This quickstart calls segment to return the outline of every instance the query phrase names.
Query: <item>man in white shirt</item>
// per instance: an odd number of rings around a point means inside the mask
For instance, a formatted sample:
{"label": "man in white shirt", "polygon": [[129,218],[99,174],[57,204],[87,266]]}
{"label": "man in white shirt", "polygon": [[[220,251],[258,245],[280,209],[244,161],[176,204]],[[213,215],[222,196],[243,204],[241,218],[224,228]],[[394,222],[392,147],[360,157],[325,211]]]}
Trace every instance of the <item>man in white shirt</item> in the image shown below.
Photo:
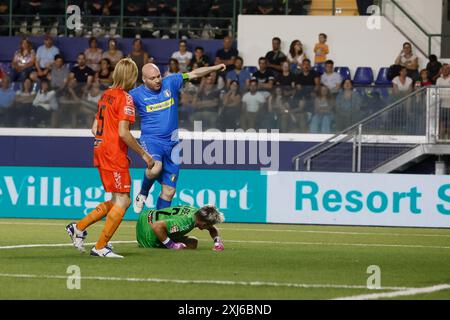
{"label": "man in white shirt", "polygon": [[39,78],[43,78],[47,76],[51,69],[51,65],[53,64],[55,56],[60,53],[59,49],[53,45],[53,41],[52,36],[46,35],[44,39],[44,45],[42,45],[37,49],[36,56],[36,61],[35,65]]}
{"label": "man in white shirt", "polygon": [[441,71],[441,76],[437,79],[436,84],[437,86],[450,87],[450,65],[448,64],[444,64]]}
{"label": "man in white shirt", "polygon": [[335,72],[334,71],[334,62],[331,60],[329,60],[325,62],[325,72],[321,77],[321,83],[329,89],[331,93],[338,93],[341,87],[342,81],[343,81],[341,75]]}
{"label": "man in white shirt", "polygon": [[191,60],[192,60],[193,56],[192,52],[188,51],[187,50],[187,43],[184,39],[179,42],[179,51],[174,52],[171,57],[177,60],[178,60],[179,64],[180,72],[186,72]]}
{"label": "man in white shirt", "polygon": [[241,127],[246,130],[252,128],[256,129],[256,124],[260,113],[263,106],[266,102],[266,95],[262,92],[258,91],[258,82],[255,78],[250,81],[250,91],[245,94],[242,99],[243,105],[243,111],[241,114]]}

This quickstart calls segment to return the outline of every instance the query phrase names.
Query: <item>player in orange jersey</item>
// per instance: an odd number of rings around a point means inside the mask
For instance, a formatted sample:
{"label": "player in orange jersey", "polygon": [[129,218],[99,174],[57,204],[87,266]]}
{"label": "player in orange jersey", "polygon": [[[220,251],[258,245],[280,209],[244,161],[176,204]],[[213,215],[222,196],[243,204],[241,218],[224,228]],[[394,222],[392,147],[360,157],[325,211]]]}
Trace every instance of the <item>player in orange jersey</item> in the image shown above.
{"label": "player in orange jersey", "polygon": [[136,65],[131,59],[127,58],[119,61],[115,68],[113,75],[114,82],[111,88],[105,91],[98,103],[98,110],[93,124],[92,131],[95,136],[94,151],[94,165],[98,168],[105,191],[112,193],[112,200],[100,204],[78,223],[71,223],[66,228],[76,248],[84,253],[84,240],[87,234],[86,228],[106,216],[106,223],[98,241],[91,251],[92,256],[112,258],[124,258],[114,253],[108,242],[111,238],[120,224],[126,211],[131,203],[130,196],[131,180],[129,170],[129,160],[127,156],[128,147],[138,153],[146,163],[148,168],[152,168],[154,164],[152,157],[143,149],[130,132],[130,126],[135,120],[135,112],[133,100],[127,92],[132,89],[137,79],[138,70]]}

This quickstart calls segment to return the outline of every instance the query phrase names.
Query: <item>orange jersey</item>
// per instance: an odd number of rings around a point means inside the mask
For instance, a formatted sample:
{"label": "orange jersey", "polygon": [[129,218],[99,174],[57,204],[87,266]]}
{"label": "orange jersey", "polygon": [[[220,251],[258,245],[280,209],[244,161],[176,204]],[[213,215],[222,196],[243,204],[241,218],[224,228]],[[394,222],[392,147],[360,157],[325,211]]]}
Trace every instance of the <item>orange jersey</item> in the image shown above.
{"label": "orange jersey", "polygon": [[135,110],[132,98],[129,94],[122,89],[118,88],[113,88],[105,91],[98,103],[98,111],[96,115],[97,125],[97,130],[95,139],[94,156],[94,166],[99,167],[104,170],[115,171],[127,171],[129,167],[129,162],[127,156],[128,148],[124,141],[119,136],[119,121],[124,120],[128,121],[132,124],[135,120]]}

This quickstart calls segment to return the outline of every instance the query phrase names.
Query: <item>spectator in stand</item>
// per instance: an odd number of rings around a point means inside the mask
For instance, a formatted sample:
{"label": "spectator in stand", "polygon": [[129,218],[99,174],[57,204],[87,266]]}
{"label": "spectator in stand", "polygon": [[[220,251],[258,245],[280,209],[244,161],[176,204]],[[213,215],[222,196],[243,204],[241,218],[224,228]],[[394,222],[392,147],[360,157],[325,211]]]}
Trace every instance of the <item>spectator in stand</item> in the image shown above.
{"label": "spectator in stand", "polygon": [[264,90],[268,91],[272,90],[275,81],[275,77],[273,73],[268,69],[267,68],[267,59],[264,57],[260,57],[258,61],[259,66],[259,70],[252,74],[252,79],[253,79],[257,80],[258,84],[258,90]]}
{"label": "spectator in stand", "polygon": [[145,64],[149,63],[153,63],[153,59],[151,59],[148,53],[143,50],[143,46],[142,41],[141,39],[134,39],[133,42],[133,48],[132,52],[128,55],[136,64],[138,68],[138,76],[137,81],[138,85],[143,83],[142,76],[142,68]]}
{"label": "spectator in stand", "polygon": [[56,97],[56,92],[50,89],[50,85],[48,79],[41,79],[41,87],[32,103],[34,107],[32,114],[37,120],[37,124],[40,125],[50,119],[51,119],[50,127],[56,127],[56,114],[55,112],[58,108],[58,103]]}
{"label": "spectator in stand", "polygon": [[362,104],[362,98],[357,92],[353,90],[353,81],[349,79],[344,80],[342,85],[342,89],[339,93],[336,98],[336,128],[339,132],[354,124],[361,120],[362,117],[360,108]]}
{"label": "spectator in stand", "polygon": [[117,48],[117,41],[114,39],[110,39],[108,42],[108,50],[106,51],[102,54],[102,58],[108,58],[111,62],[113,70],[118,61],[123,58],[123,54],[122,51]]}
{"label": "spectator in stand", "polygon": [[437,79],[436,84],[437,86],[446,87],[450,87],[450,65],[446,63],[445,63],[442,68],[440,77]]}
{"label": "spectator in stand", "polygon": [[168,76],[173,74],[180,73],[179,61],[177,59],[173,58],[172,57],[169,61],[168,67],[165,73],[164,72],[164,77]]}
{"label": "spectator in stand", "polygon": [[196,109],[191,120],[196,121],[202,121],[204,129],[214,128],[216,125],[219,109],[220,95],[220,91],[214,83],[214,75],[210,74],[204,78],[205,80],[203,84],[200,88],[194,102]]}
{"label": "spectator in stand", "polygon": [[99,84],[101,90],[105,90],[109,88],[113,83],[112,73],[113,74],[111,63],[108,58],[105,58],[100,60],[100,69],[95,75],[95,82]]}
{"label": "spectator in stand", "polygon": [[258,91],[258,82],[256,79],[252,79],[250,83],[250,91],[245,94],[242,98],[242,106],[241,119],[240,123],[242,128],[246,130],[251,129],[255,129],[258,121],[262,112],[268,96],[264,95],[263,92]]}
{"label": "spectator in stand", "polygon": [[281,64],[286,61],[287,61],[287,57],[281,50],[281,39],[278,37],[274,37],[272,40],[272,51],[267,52],[265,56],[267,61],[267,66],[269,70],[276,74],[282,71],[281,68]]}
{"label": "spectator in stand", "polygon": [[307,1],[305,0],[289,0],[289,4],[288,2],[289,8],[289,14],[292,15],[307,15],[308,13],[305,7]]}
{"label": "spectator in stand", "polygon": [[223,48],[220,49],[216,52],[215,65],[223,63],[227,66],[226,72],[227,72],[231,71],[234,67],[236,57],[238,57],[238,50],[232,47],[233,43],[233,39],[229,36],[225,36],[223,40]]}
{"label": "spectator in stand", "polygon": [[3,67],[0,63],[0,84],[5,76],[6,78],[6,73],[3,69]]}
{"label": "spectator in stand", "polygon": [[291,42],[289,51],[288,56],[287,58],[290,65],[290,68],[293,73],[297,73],[301,70],[302,64],[305,59],[307,59],[307,57],[303,49],[303,46],[300,40],[295,40]]}
{"label": "spectator in stand", "polygon": [[76,85],[74,89],[80,93],[86,92],[90,87],[94,79],[95,72],[86,65],[86,59],[84,53],[79,53],[77,59],[77,65],[70,70],[68,81],[72,82],[75,81]]}
{"label": "spectator in stand", "polygon": [[4,77],[0,88],[0,108],[4,109],[5,108],[9,108],[13,104],[15,96],[15,93],[11,85],[10,80],[8,77]]}
{"label": "spectator in stand", "polygon": [[223,38],[228,32],[228,28],[229,22],[225,18],[233,17],[233,1],[225,0],[211,0],[210,2],[211,4],[209,10],[208,17],[221,18],[225,20],[218,20],[212,21],[212,28],[216,27],[220,29],[216,37]]}
{"label": "spectator in stand", "polygon": [[429,61],[427,64],[426,68],[428,72],[429,77],[433,84],[435,84],[437,79],[439,78],[441,69],[442,67],[442,63],[439,62],[437,56],[435,55],[430,55],[429,57]]}
{"label": "spectator in stand", "polygon": [[374,4],[374,0],[357,0],[357,4],[359,15],[363,16],[368,15],[370,15],[371,14],[367,12],[369,7],[373,5]]}
{"label": "spectator in stand", "polygon": [[318,66],[324,66],[324,64],[327,60],[327,56],[329,53],[329,46],[326,44],[328,36],[324,33],[320,33],[319,36],[319,42],[315,45],[314,49],[315,57],[315,65]]}
{"label": "spectator in stand", "polygon": [[281,86],[276,86],[274,91],[268,100],[268,109],[269,113],[273,115],[273,119],[276,123],[276,127],[283,133],[287,132],[291,118],[290,110],[290,103],[291,103],[290,99],[284,92],[285,89]]}
{"label": "spectator in stand", "polygon": [[420,71],[420,80],[416,81],[415,86],[417,88],[428,86],[432,86],[433,84],[429,76],[427,68]]}
{"label": "spectator in stand", "polygon": [[37,49],[35,67],[37,71],[38,77],[42,79],[43,78],[47,77],[51,69],[51,65],[52,65],[54,61],[54,57],[60,52],[58,48],[53,45],[53,38],[49,35],[44,36],[44,45],[42,45]]}
{"label": "spectator in stand", "polygon": [[310,112],[307,111],[306,106],[306,101],[304,97],[294,96],[290,113],[291,113],[293,121],[293,127],[292,125],[288,132],[299,133],[309,133],[309,126]]}
{"label": "spectator in stand", "polygon": [[[9,13],[9,5],[10,1],[8,0],[0,0],[0,35],[4,35],[7,36],[9,32],[8,24],[9,22],[7,16]],[[1,76],[0,78],[1,80]]]}
{"label": "spectator in stand", "polygon": [[229,86],[229,90],[224,94],[223,99],[223,108],[222,108],[219,116],[220,120],[221,129],[225,131],[227,129],[237,129],[241,111],[241,102],[242,96],[239,87],[239,83],[235,80],[231,80]]}
{"label": "spectator in stand", "polygon": [[310,129],[310,133],[318,133],[327,134],[331,133],[331,127],[333,119],[333,99],[331,99],[330,93],[329,89],[325,86],[321,86],[321,87],[315,100],[314,114],[311,120]]}
{"label": "spectator in stand", "polygon": [[327,60],[325,64],[325,71],[323,75],[322,73],[321,79],[321,83],[325,86],[330,90],[331,94],[336,94],[339,92],[343,80],[341,75],[339,73],[335,72],[334,71],[334,62],[331,60]]}
{"label": "spectator in stand", "polygon": [[116,16],[120,14],[120,2],[115,1],[111,0],[95,0],[91,2],[89,9],[90,9],[92,15],[114,16]]}
{"label": "spectator in stand", "polygon": [[303,59],[302,65],[300,73],[296,76],[295,81],[296,86],[298,90],[302,92],[304,96],[310,96],[311,93],[320,87],[320,79],[321,75],[319,73],[312,69],[311,61],[308,59]]}
{"label": "spectator in stand", "polygon": [[193,57],[193,56],[192,52],[188,51],[187,48],[187,41],[182,39],[179,43],[179,51],[174,52],[171,57],[172,58],[178,60],[180,72],[186,72],[188,71],[188,67]]}
{"label": "spectator in stand", "polygon": [[86,95],[85,100],[90,103],[91,103],[93,108],[92,108],[95,112],[97,109],[97,104],[101,97],[103,92],[102,91],[99,84],[97,83],[93,83],[92,87]]}
{"label": "spectator in stand", "polygon": [[16,92],[15,100],[13,105],[10,109],[7,115],[7,125],[15,127],[29,127],[33,119],[29,116],[32,114],[32,103],[36,95],[36,92],[32,92],[31,83],[31,79],[26,79],[22,84],[21,89]]}
{"label": "spectator in stand", "polygon": [[258,14],[265,15],[273,15],[280,14],[281,12],[280,7],[277,1],[278,0],[257,0],[256,3],[257,10]]}
{"label": "spectator in stand", "polygon": [[59,54],[57,54],[54,59],[54,61],[52,65],[51,66],[51,71],[46,78],[50,80],[51,87],[58,91],[63,90],[66,84],[67,77],[69,76],[70,70],[69,70],[67,65],[64,64],[64,62],[63,57]]}
{"label": "spectator in stand", "polygon": [[275,84],[284,88],[287,87],[294,88],[295,86],[295,78],[294,74],[290,71],[290,67],[289,63],[286,61],[281,64],[282,69],[281,73],[278,74],[275,78]]}
{"label": "spectator in stand", "polygon": [[[215,71],[210,73],[211,77],[213,78],[213,82],[216,87],[219,91],[225,88],[226,84],[225,85],[225,80],[220,75],[219,77],[218,72]],[[200,87],[206,82],[206,78],[202,78],[202,82],[200,83]]]}
{"label": "spectator in stand", "polygon": [[36,70],[34,70],[29,74],[28,78],[31,82],[32,92],[37,93],[40,89],[41,80],[37,75],[37,74]]}
{"label": "spectator in stand", "polygon": [[400,71],[400,72],[399,76],[395,77],[392,82],[393,84],[393,94],[396,96],[404,96],[412,92],[413,88],[413,79],[411,79],[408,75],[407,77],[408,72],[406,67],[403,66]]}
{"label": "spectator in stand", "polygon": [[245,69],[241,69],[243,68],[243,58],[238,56],[237,58],[236,56],[235,62],[234,69],[228,72],[226,76],[226,84],[227,88],[230,88],[233,81],[234,81],[238,82],[238,86],[240,89],[240,93],[244,93],[248,90],[251,78],[251,75],[249,71]]}
{"label": "spectator in stand", "polygon": [[407,42],[403,43],[403,48],[400,53],[398,57],[396,58],[395,63],[396,65],[400,65],[407,68],[407,75],[414,81],[418,80],[419,78],[419,71],[418,73],[419,65],[418,58],[414,53],[413,55],[412,47],[411,43]]}
{"label": "spectator in stand", "polygon": [[86,58],[86,62],[87,66],[93,70],[94,72],[98,72],[100,69],[100,62],[102,58],[102,54],[103,52],[101,48],[98,48],[98,43],[96,38],[92,36],[89,40],[89,48],[87,48],[84,52]]}
{"label": "spectator in stand", "polygon": [[197,68],[210,66],[209,65],[209,58],[204,53],[204,48],[199,46],[195,48],[193,58],[190,63],[188,70],[191,71],[193,70],[193,65],[196,64],[197,66]]}
{"label": "spectator in stand", "polygon": [[11,81],[14,82],[18,81],[23,82],[28,76],[30,72],[34,70],[36,58],[35,52],[32,48],[31,43],[26,39],[22,39],[20,43],[20,47],[15,53],[12,62],[11,77]]}

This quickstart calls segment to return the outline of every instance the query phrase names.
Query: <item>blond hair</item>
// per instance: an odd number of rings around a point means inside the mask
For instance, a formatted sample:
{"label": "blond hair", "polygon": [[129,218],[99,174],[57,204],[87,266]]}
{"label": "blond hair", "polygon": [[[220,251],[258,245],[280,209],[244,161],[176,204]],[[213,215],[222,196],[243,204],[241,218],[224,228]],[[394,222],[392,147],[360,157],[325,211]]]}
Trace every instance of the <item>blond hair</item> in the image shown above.
{"label": "blond hair", "polygon": [[134,61],[130,58],[122,58],[116,65],[112,77],[114,82],[112,86],[114,88],[120,87],[126,91],[131,90],[134,86],[137,80],[138,70],[137,66]]}

